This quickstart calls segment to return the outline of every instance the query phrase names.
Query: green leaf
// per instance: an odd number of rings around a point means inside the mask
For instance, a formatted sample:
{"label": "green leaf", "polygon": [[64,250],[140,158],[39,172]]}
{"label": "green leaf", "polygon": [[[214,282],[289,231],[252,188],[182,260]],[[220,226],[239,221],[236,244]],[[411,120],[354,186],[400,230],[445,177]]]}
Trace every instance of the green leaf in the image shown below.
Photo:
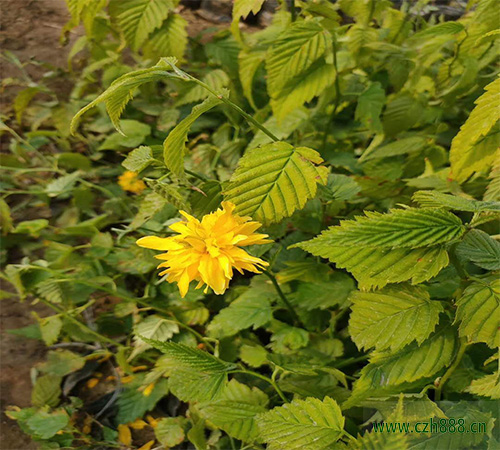
{"label": "green leaf", "polygon": [[284,142],[276,142],[265,146],[247,151],[240,160],[237,168],[224,192],[225,199],[232,202],[236,205],[236,212],[241,215],[250,215],[256,220],[265,224],[279,221],[283,218],[292,215],[295,210],[303,208],[307,200],[315,196],[318,183],[322,184],[326,183],[327,169],[321,166],[315,166],[323,161],[317,152],[304,146],[296,148]]}
{"label": "green leaf", "polygon": [[[461,127],[459,132],[452,141],[450,153],[451,173],[452,178],[460,182],[465,181],[470,175],[476,171],[484,169],[492,162],[498,147],[494,142],[491,146],[491,150],[483,151],[475,151],[474,145],[492,129],[498,121],[500,117],[500,112],[497,107],[500,101],[500,77],[485,87],[485,92],[475,102],[475,107],[466,121]],[[493,135],[494,141],[498,143],[498,135]]]}
{"label": "green leaf", "polygon": [[350,298],[353,303],[351,307],[352,311],[349,322],[349,330],[352,339],[360,350],[373,347],[379,350],[389,349],[395,351],[400,349],[415,340],[419,345],[433,332],[439,320],[439,314],[445,310],[440,302],[431,300],[427,291],[421,287],[402,286],[397,288],[391,287],[371,293],[356,291]]}
{"label": "green leaf", "polygon": [[60,410],[50,413],[44,410],[39,410],[26,421],[26,424],[35,437],[39,439],[49,439],[56,435],[57,432],[65,428],[69,423],[70,419],[68,415],[64,410]]}
{"label": "green leaf", "polygon": [[500,399],[500,372],[495,372],[497,373],[490,374],[478,379],[472,381],[471,385],[465,391],[477,395],[490,398],[496,400]]}
{"label": "green leaf", "polygon": [[461,336],[465,336],[472,342],[485,342],[488,346],[492,348],[500,346],[500,280],[497,275],[491,275],[479,281],[472,282],[464,291],[462,295],[457,301],[456,322],[459,322],[459,331]]}
{"label": "green leaf", "polygon": [[117,402],[118,408],[118,412],[115,418],[117,424],[126,424],[132,422],[138,418],[143,417],[145,413],[153,409],[159,400],[168,394],[168,381],[165,379],[161,379],[157,381],[151,393],[146,396],[142,391],[138,390],[141,386],[143,378],[139,378],[129,385],[128,384],[118,398]]}
{"label": "green leaf", "polygon": [[181,344],[171,342],[164,342],[152,339],[141,337],[142,340],[163,353],[169,356],[172,360],[176,361],[179,365],[197,372],[215,373],[231,371],[236,368],[235,364],[226,362],[204,351]]}
{"label": "green leaf", "polygon": [[255,329],[263,326],[272,320],[272,314],[271,301],[276,300],[276,293],[272,290],[264,288],[250,287],[247,291],[230,304],[229,307],[222,309],[213,319],[207,328],[209,335],[219,338],[233,335],[244,329],[252,327]]}
{"label": "green leaf", "polygon": [[404,434],[395,432],[394,433],[386,432],[385,433],[379,432],[371,431],[365,433],[354,441],[349,441],[348,450],[387,450],[391,449],[396,450],[407,450],[408,448],[407,440]]}
{"label": "green leaf", "polygon": [[381,249],[353,247],[335,247],[325,248],[321,242],[306,247],[307,242],[299,246],[314,255],[327,258],[339,268],[344,268],[353,274],[359,284],[360,289],[380,288],[390,283],[398,283],[406,281],[416,284],[429,280],[438,274],[440,270],[449,264],[448,254],[444,248],[440,246],[410,250],[406,249]]}
{"label": "green leaf", "polygon": [[216,181],[208,181],[201,184],[197,190],[193,191],[190,197],[191,208],[193,212],[197,217],[201,217],[214,211],[218,208],[223,200],[222,193],[222,188],[220,182]]}
{"label": "green leaf", "polygon": [[361,376],[354,384],[352,396],[344,406],[349,407],[357,403],[357,399],[365,395],[375,396],[386,388],[403,384],[432,376],[451,363],[456,350],[456,336],[453,327],[447,326],[435,333],[421,344],[414,342],[395,353],[388,351],[371,353],[370,363],[361,370]]}
{"label": "green leaf", "polygon": [[84,357],[80,355],[64,349],[58,349],[56,350],[52,350],[48,352],[47,361],[38,366],[39,370],[47,373],[57,375],[61,377],[65,376],[84,367],[86,361]]}
{"label": "green leaf", "polygon": [[258,109],[254,102],[252,88],[256,72],[265,60],[266,52],[264,51],[242,51],[239,54],[238,61],[239,75],[243,91],[243,93],[248,100],[251,106],[256,110]]}
{"label": "green leaf", "polygon": [[170,339],[175,334],[179,332],[178,324],[170,320],[165,319],[157,315],[150,315],[140,322],[134,327],[134,332],[135,336],[134,343],[134,349],[130,357],[131,359],[151,347],[143,338],[153,339],[157,341],[162,341]]}
{"label": "green leaf", "polygon": [[144,45],[144,55],[150,58],[167,57],[174,57],[181,61],[183,60],[188,41],[188,37],[186,28],[187,22],[180,14],[170,14],[159,29],[153,33]]}
{"label": "green leaf", "polygon": [[165,448],[169,448],[178,445],[184,441],[185,437],[184,430],[181,424],[183,418],[168,417],[160,419],[154,429],[155,437]]}
{"label": "green leaf", "polygon": [[367,128],[373,132],[380,133],[383,131],[380,116],[386,99],[384,90],[379,82],[373,82],[361,94],[359,97],[355,112],[355,119],[359,121]]}
{"label": "green leaf", "polygon": [[320,187],[322,199],[331,200],[338,200],[345,201],[353,199],[361,190],[361,186],[351,177],[341,174],[329,174],[327,183],[325,187]]}
{"label": "green leaf", "polygon": [[18,223],[16,227],[13,231],[13,233],[22,234],[29,234],[30,236],[37,237],[39,236],[41,230],[45,229],[49,225],[49,221],[46,219],[35,219],[33,220],[25,221]]}
{"label": "green leaf", "polygon": [[61,386],[62,376],[51,374],[47,374],[37,378],[31,394],[31,401],[34,406],[41,407],[45,405],[53,407],[57,406],[59,403],[59,398],[61,394]]}
{"label": "green leaf", "polygon": [[136,147],[144,142],[145,138],[151,134],[151,127],[148,125],[135,120],[122,120],[120,133],[117,132],[109,135],[99,147],[99,150],[111,150],[115,151],[119,147],[128,147],[126,148]]}
{"label": "green leaf", "polygon": [[[227,74],[222,69],[216,69],[209,72],[200,80],[210,87],[213,91],[220,92],[229,84],[229,79]],[[195,84],[185,95],[181,96],[174,106],[179,106],[204,100],[211,95],[208,90],[201,86],[202,85]]]}
{"label": "green leaf", "polygon": [[326,88],[334,83],[336,74],[334,64],[326,64],[323,60],[319,60],[309,68],[295,77],[291,79],[276,93],[271,92],[271,107],[278,123],[280,123],[290,114],[303,105],[322,93]]}
{"label": "green leaf", "polygon": [[493,201],[500,202],[500,157],[497,162],[493,164],[489,177],[490,181],[486,189],[483,199],[485,201]]}
{"label": "green leaf", "polygon": [[458,245],[456,250],[459,256],[471,261],[480,267],[489,270],[500,270],[500,243],[481,230],[474,229],[469,231],[465,236],[464,240]]}
{"label": "green leaf", "polygon": [[267,362],[267,352],[265,348],[259,345],[247,345],[245,344],[240,347],[240,357],[243,362],[248,365],[252,367],[259,367]]}
{"label": "green leaf", "polygon": [[272,47],[266,59],[266,67],[268,75],[267,81],[269,94],[273,98],[277,97],[290,80],[295,79],[305,72],[316,61],[323,56],[329,45],[328,41],[329,37],[328,32],[321,27],[317,21],[297,21],[290,26],[281,34]]}
{"label": "green leaf", "polygon": [[138,148],[133,150],[127,155],[126,159],[122,162],[122,166],[126,168],[127,170],[136,172],[140,172],[150,165],[154,161],[152,149],[146,146],[141,146]]}
{"label": "green leaf", "polygon": [[268,412],[257,416],[257,421],[262,439],[267,443],[269,450],[316,450],[331,449],[333,444],[343,435],[344,419],[340,408],[336,402],[329,397],[325,397],[322,401],[318,399],[309,397],[304,400],[295,400],[288,404],[275,408]]}
{"label": "green leaf", "polygon": [[424,149],[428,144],[428,140],[423,137],[415,136],[397,140],[389,144],[375,147],[372,151],[365,152],[360,159],[362,161],[366,161],[379,158],[383,158],[406,154],[416,153]]}
{"label": "green leaf", "polygon": [[233,9],[232,13],[233,17],[233,20],[238,20],[241,18],[246,18],[252,12],[255,16],[259,12],[265,0],[235,0],[233,5]]}
{"label": "green leaf", "polygon": [[485,440],[485,436],[491,436],[491,431],[494,425],[495,419],[491,417],[491,414],[479,410],[475,403],[462,401],[454,405],[445,411],[448,420],[454,419],[456,425],[458,419],[462,419],[467,431],[471,423],[485,423],[485,429],[477,427],[477,433],[443,432],[411,434],[409,443],[408,450],[424,450],[447,449],[466,449],[477,448],[476,446]]}
{"label": "green leaf", "polygon": [[168,202],[160,195],[155,192],[151,193],[147,194],[140,204],[139,210],[137,214],[132,221],[130,225],[131,229],[136,229],[152,217],[164,207]]}
{"label": "green leaf", "polygon": [[33,86],[34,87],[29,87],[20,91],[16,96],[13,105],[16,116],[16,120],[20,125],[22,122],[22,116],[24,112],[35,95],[42,91],[41,87]]}
{"label": "green leaf", "polygon": [[420,119],[424,110],[422,104],[410,95],[405,93],[389,100],[383,115],[383,129],[387,137],[391,137],[396,135],[413,127]]}
{"label": "green leaf", "polygon": [[112,18],[116,21],[123,32],[128,43],[133,50],[138,50],[151,33],[162,25],[163,21],[167,18],[170,10],[174,9],[175,5],[172,0],[111,0],[109,7],[109,12]]}
{"label": "green leaf", "polygon": [[420,43],[427,39],[445,35],[453,35],[458,33],[464,30],[465,28],[463,24],[456,22],[450,21],[431,26],[423,30],[416,33],[410,37],[408,41],[412,43]]}
{"label": "green leaf", "polygon": [[217,372],[213,371],[205,372],[204,371],[198,372],[186,367],[182,366],[174,371],[169,379],[169,386],[173,394],[182,401],[187,402],[199,402],[212,401],[220,397],[226,386],[228,377],[226,372]]}
{"label": "green leaf", "polygon": [[355,287],[354,282],[350,276],[340,272],[335,272],[330,277],[330,281],[301,282],[296,291],[290,297],[290,301],[298,307],[307,310],[312,310],[317,308],[322,309],[326,309],[336,305],[343,305]]}
{"label": "green leaf", "polygon": [[[134,90],[145,83],[166,79],[179,78],[179,76],[168,71],[170,67],[162,58],[158,64],[150,68],[137,70],[124,75],[115,80],[110,87],[89,104],[80,110],[73,118],[71,122],[71,134],[75,133],[80,119],[83,114],[101,102],[105,102],[107,111],[115,128],[119,132],[123,134],[120,125],[119,119],[126,105],[133,97]],[[142,2],[150,0],[138,0]]]}
{"label": "green leaf", "polygon": [[334,252],[340,247],[347,248],[352,247],[363,248],[414,248],[444,243],[460,237],[464,233],[465,228],[459,218],[445,210],[407,208],[409,209],[394,209],[386,214],[377,212],[365,211],[365,216],[358,216],[353,220],[344,220],[337,226],[331,227],[312,240],[294,245],[317,255],[328,257],[330,251]]}
{"label": "green leaf", "polygon": [[413,196],[413,200],[425,208],[443,208],[452,210],[476,212],[483,212],[485,211],[496,212],[500,211],[500,202],[492,201],[481,201],[443,193],[436,191],[417,191]]}
{"label": "green leaf", "polygon": [[77,171],[70,174],[62,176],[52,181],[45,187],[45,191],[49,197],[56,197],[71,190],[74,186],[76,182],[80,177],[80,173]]}
{"label": "green leaf", "polygon": [[8,205],[3,198],[0,198],[0,226],[2,230],[2,234],[5,235],[9,233],[12,229],[13,227],[13,223],[10,211],[10,209]]}
{"label": "green leaf", "polygon": [[46,345],[52,345],[57,341],[63,324],[61,319],[57,316],[50,316],[46,318],[40,319],[40,329],[42,338]]}
{"label": "green leaf", "polygon": [[[163,144],[165,165],[175,174],[180,177],[184,177],[184,156],[186,149],[186,142],[191,125],[203,114],[221,103],[220,98],[211,95],[200,104],[193,107],[191,113],[176,126],[169,134]],[[228,96],[227,90],[220,95]]]}
{"label": "green leaf", "polygon": [[234,438],[247,442],[253,442],[259,435],[259,431],[256,423],[254,419],[257,414],[266,412],[266,407],[268,403],[268,396],[256,387],[251,388],[244,384],[232,379],[227,385],[220,398],[214,401],[206,403],[202,403],[198,405],[199,410],[202,415],[217,427],[221,429]]}

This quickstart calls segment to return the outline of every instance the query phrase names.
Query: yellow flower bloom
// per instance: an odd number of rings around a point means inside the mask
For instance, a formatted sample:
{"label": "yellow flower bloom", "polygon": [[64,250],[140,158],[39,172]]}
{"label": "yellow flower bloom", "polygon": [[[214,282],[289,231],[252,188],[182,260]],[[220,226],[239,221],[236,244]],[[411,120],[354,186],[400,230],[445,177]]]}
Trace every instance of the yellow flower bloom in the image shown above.
{"label": "yellow flower bloom", "polygon": [[257,244],[264,244],[272,241],[266,239],[268,235],[254,233],[262,225],[248,217],[242,217],[233,214],[235,206],[229,202],[222,202],[222,209],[206,215],[200,221],[183,211],[179,211],[187,220],[173,224],[170,228],[180,234],[166,238],[161,238],[154,236],[143,237],[136,242],[139,246],[168,252],[155,256],[163,262],[157,268],[165,268],[159,275],[168,274],[167,281],[171,283],[177,282],[181,296],[184,297],[188,291],[190,282],[194,280],[198,281],[197,289],[206,284],[205,293],[210,286],[216,294],[223,294],[228,287],[229,283],[233,276],[233,268],[241,273],[245,270],[256,273],[260,273],[259,269],[263,269],[268,263],[256,257],[250,256],[242,247]]}
{"label": "yellow flower bloom", "polygon": [[138,178],[138,172],[126,171],[121,175],[120,175],[118,179],[118,183],[123,190],[128,191],[139,194],[147,187],[144,182]]}

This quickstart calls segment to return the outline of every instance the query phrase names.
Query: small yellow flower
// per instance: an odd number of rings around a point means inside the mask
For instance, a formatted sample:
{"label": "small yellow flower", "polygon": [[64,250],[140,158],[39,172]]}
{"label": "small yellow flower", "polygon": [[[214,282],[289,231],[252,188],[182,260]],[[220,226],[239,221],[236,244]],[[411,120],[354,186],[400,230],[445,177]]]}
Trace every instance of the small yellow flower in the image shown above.
{"label": "small yellow flower", "polygon": [[147,187],[144,182],[138,178],[138,172],[126,171],[121,175],[119,176],[118,180],[118,184],[121,186],[123,190],[128,191],[139,194]]}
{"label": "small yellow flower", "polygon": [[126,446],[130,446],[132,442],[132,437],[130,429],[127,425],[121,424],[119,424],[117,428],[118,430],[118,441]]}
{"label": "small yellow flower", "polygon": [[241,273],[245,270],[256,273],[260,273],[259,269],[263,269],[268,263],[256,257],[250,255],[240,247],[256,244],[264,244],[272,241],[266,239],[268,235],[254,233],[262,225],[248,217],[242,217],[233,214],[235,206],[229,202],[222,202],[222,209],[206,215],[200,221],[183,211],[179,211],[187,220],[173,224],[170,228],[180,234],[166,238],[161,238],[154,236],[143,237],[137,241],[138,246],[159,250],[168,251],[155,257],[164,261],[157,268],[165,268],[159,275],[168,274],[167,281],[171,283],[177,282],[181,296],[185,297],[188,291],[190,282],[194,280],[198,281],[197,289],[206,284],[205,293],[210,286],[216,294],[223,294],[228,287],[229,283],[233,276],[233,268]]}

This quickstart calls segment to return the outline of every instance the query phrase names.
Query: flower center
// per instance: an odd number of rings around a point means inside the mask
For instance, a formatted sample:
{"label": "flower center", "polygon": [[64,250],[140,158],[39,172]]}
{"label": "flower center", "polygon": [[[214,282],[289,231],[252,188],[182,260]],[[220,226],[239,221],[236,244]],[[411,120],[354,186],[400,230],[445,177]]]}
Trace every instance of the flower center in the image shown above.
{"label": "flower center", "polygon": [[220,250],[216,238],[209,238],[205,240],[205,245],[208,252],[213,258],[218,257],[220,254]]}

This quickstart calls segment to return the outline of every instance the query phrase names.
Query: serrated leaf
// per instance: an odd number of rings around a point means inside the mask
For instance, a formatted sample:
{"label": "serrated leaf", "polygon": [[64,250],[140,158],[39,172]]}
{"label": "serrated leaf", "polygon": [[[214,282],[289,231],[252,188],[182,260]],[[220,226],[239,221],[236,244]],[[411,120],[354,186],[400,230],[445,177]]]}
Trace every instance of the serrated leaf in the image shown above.
{"label": "serrated leaf", "polygon": [[210,323],[207,329],[210,335],[219,338],[233,335],[244,329],[252,327],[255,329],[264,325],[272,320],[272,312],[271,303],[276,297],[275,292],[254,287],[250,287],[247,291],[229,305],[229,307],[222,309],[213,319]]}
{"label": "serrated leaf", "polygon": [[[190,114],[177,125],[169,134],[163,144],[165,165],[175,174],[180,177],[184,177],[184,157],[186,146],[185,146],[191,125],[203,114],[221,103],[220,98],[211,95],[200,104],[195,106],[194,106]],[[227,95],[227,92],[226,92],[221,95]]]}
{"label": "serrated leaf", "polygon": [[147,146],[140,146],[140,147],[129,152],[126,158],[122,163],[122,166],[126,168],[127,170],[136,172],[140,172],[150,165],[154,161],[152,149]]}
{"label": "serrated leaf", "polygon": [[236,367],[235,364],[225,362],[206,352],[186,345],[172,342],[164,342],[152,339],[142,337],[140,338],[150,345],[168,356],[172,359],[176,361],[179,365],[197,372],[215,373],[226,372],[232,370]]}
{"label": "serrated leaf", "polygon": [[255,415],[266,412],[268,400],[267,395],[257,388],[252,388],[233,379],[227,385],[220,398],[211,402],[198,404],[198,407],[202,415],[213,424],[227,433],[231,436],[244,442],[252,442],[260,436],[255,419]]}
{"label": "serrated leaf", "polygon": [[132,359],[139,354],[151,347],[143,338],[153,339],[157,341],[162,341],[170,339],[175,334],[179,332],[178,324],[174,322],[156,315],[150,315],[140,322],[134,327],[134,332],[135,336],[134,341],[134,349],[129,359]]}
{"label": "serrated leaf", "polygon": [[22,122],[22,116],[24,112],[35,95],[42,91],[41,87],[33,86],[22,90],[17,94],[13,103],[14,110],[16,115],[16,119],[19,124],[23,123]]}
{"label": "serrated leaf", "polygon": [[320,187],[321,191],[321,197],[327,200],[338,200],[345,201],[353,199],[361,190],[361,186],[351,177],[341,174],[329,174],[327,183],[325,187]]}
{"label": "serrated leaf", "polygon": [[221,183],[217,181],[207,181],[200,185],[198,190],[193,191],[190,197],[190,202],[193,213],[198,217],[202,217],[205,215],[215,211],[223,200]]}
{"label": "serrated leaf", "polygon": [[497,400],[500,399],[500,372],[495,372],[497,373],[490,374],[478,379],[472,381],[470,386],[465,391],[480,396],[487,397]]}
{"label": "serrated leaf", "polygon": [[146,184],[154,191],[154,193],[164,198],[167,202],[172,204],[175,208],[189,211],[189,206],[183,192],[179,186],[169,181],[147,180]]}
{"label": "serrated leaf", "polygon": [[237,168],[224,192],[225,199],[232,202],[236,205],[236,212],[241,215],[250,215],[256,220],[265,224],[279,221],[283,218],[291,215],[297,209],[303,208],[307,200],[315,196],[318,183],[322,184],[326,183],[327,168],[320,166],[315,166],[323,161],[317,152],[304,146],[296,148],[284,142],[276,142],[265,146],[247,151],[240,160]]}
{"label": "serrated leaf", "polygon": [[378,392],[384,392],[385,388],[430,377],[451,363],[456,350],[456,335],[453,328],[447,326],[435,333],[421,344],[414,342],[395,353],[389,351],[379,352],[373,352],[369,364],[361,370],[361,376],[354,384],[352,397],[347,401],[350,406],[360,397],[365,395],[376,396]]}
{"label": "serrated leaf", "polygon": [[277,93],[271,92],[271,106],[278,123],[281,123],[287,116],[300,107],[322,93],[326,88],[334,83],[336,75],[334,64],[326,64],[323,60],[319,60],[306,70],[295,77],[290,79]]}
{"label": "serrated leaf", "polygon": [[464,25],[457,22],[450,21],[434,25],[429,27],[413,35],[408,39],[412,43],[420,43],[427,39],[445,35],[453,35],[458,33],[464,30]]}
{"label": "serrated leaf", "polygon": [[493,201],[500,202],[500,157],[497,161],[493,166],[488,177],[490,180],[483,198],[484,201]]}
{"label": "serrated leaf", "polygon": [[286,84],[291,80],[299,76],[303,73],[316,61],[323,56],[328,46],[328,33],[315,21],[299,21],[294,23],[285,30],[275,42],[270,51],[266,60],[266,67],[268,75],[268,91],[272,97],[278,96]]}
{"label": "serrated leaf", "polygon": [[364,248],[415,248],[444,243],[460,237],[464,233],[465,228],[459,218],[445,210],[408,208],[408,209],[394,209],[385,214],[377,212],[365,211],[365,216],[358,216],[353,220],[344,220],[337,226],[331,227],[312,240],[294,245],[317,255],[327,257],[330,251],[334,252],[339,247],[347,248],[356,246],[360,250]]}
{"label": "serrated leaf", "polygon": [[406,436],[402,433],[396,433],[384,432],[386,433],[371,431],[365,433],[354,441],[350,441],[347,449],[352,450],[407,450],[408,446]]}
{"label": "serrated leaf", "polygon": [[492,348],[500,346],[500,279],[495,275],[491,275],[479,281],[476,281],[470,284],[464,291],[462,295],[457,301],[456,322],[459,322],[459,331],[461,336],[465,336],[472,342],[485,342],[488,346]]}
{"label": "serrated leaf", "polygon": [[343,433],[344,421],[340,408],[336,402],[329,397],[325,397],[322,401],[318,399],[309,397],[304,400],[297,400],[279,407],[275,408],[268,412],[257,416],[257,421],[262,439],[267,443],[269,450],[317,450],[330,449]]}
{"label": "serrated leaf", "polygon": [[413,127],[420,119],[424,110],[422,104],[410,95],[406,93],[388,100],[382,119],[384,132],[388,138],[396,135]]}
{"label": "serrated leaf", "polygon": [[[71,121],[71,134],[75,134],[80,118],[84,113],[100,103],[105,102],[106,108],[112,122],[117,131],[123,134],[120,125],[119,119],[126,105],[133,97],[134,90],[145,83],[166,79],[178,78],[180,76],[168,71],[171,66],[166,63],[162,59],[158,64],[150,68],[137,70],[124,75],[115,80],[106,91],[105,91],[94,100],[86,106],[78,111]],[[147,0],[138,0],[142,2]]]}
{"label": "serrated leaf", "polygon": [[358,100],[355,112],[355,119],[361,122],[365,127],[374,132],[381,133],[382,131],[382,124],[380,120],[380,116],[386,99],[384,90],[379,82],[373,82],[361,94],[358,98]]}
{"label": "serrated leaf", "polygon": [[180,14],[170,14],[160,28],[153,33],[144,45],[144,54],[150,58],[165,57],[174,57],[181,61],[183,60],[188,41],[188,37],[186,28],[187,22]]}
{"label": "serrated leaf", "polygon": [[31,401],[34,406],[41,407],[45,405],[53,407],[57,406],[59,403],[59,398],[61,394],[61,386],[62,376],[51,374],[47,374],[37,378],[31,394]]}
{"label": "serrated leaf", "polygon": [[413,196],[413,200],[425,208],[444,208],[452,210],[476,212],[483,212],[487,211],[492,212],[496,212],[500,211],[500,202],[492,201],[480,201],[466,198],[454,195],[446,194],[436,191],[417,191]]}
{"label": "serrated leaf", "polygon": [[[222,69],[216,69],[207,73],[201,80],[203,82],[210,87],[214,91],[219,92],[229,85],[229,79],[227,74]],[[179,98],[175,104],[176,107],[191,103],[198,102],[204,100],[211,95],[202,85],[195,84],[187,93]]]}
{"label": "serrated leaf", "polygon": [[395,352],[415,340],[419,345],[433,332],[439,320],[439,314],[445,310],[440,302],[431,300],[427,291],[420,287],[401,286],[396,288],[392,287],[370,293],[357,291],[349,298],[352,302],[349,329],[351,337],[360,350],[372,347],[381,350],[389,349]]}
{"label": "serrated leaf", "polygon": [[169,13],[175,6],[173,0],[111,0],[109,7],[109,11],[112,18],[116,21],[123,32],[127,41],[133,50],[138,50],[147,38],[155,29],[159,28],[167,17]]}
{"label": "serrated leaf", "polygon": [[50,316],[40,320],[40,329],[42,338],[46,345],[53,345],[58,340],[61,329],[63,324],[61,319],[57,316]]}
{"label": "serrated leaf", "polygon": [[[483,151],[474,153],[474,145],[478,142],[481,137],[485,137],[500,119],[500,112],[497,107],[500,101],[500,77],[494,81],[485,87],[485,92],[475,102],[476,105],[466,121],[461,127],[459,132],[452,141],[450,152],[451,173],[453,178],[460,182],[464,181],[475,171],[479,170],[483,165],[487,167],[491,158],[490,154],[494,156],[499,144],[492,144],[491,149],[492,153]],[[485,160],[485,164],[477,165],[480,154]],[[471,167],[471,161],[477,163]],[[492,137],[498,142],[497,136]]]}
{"label": "serrated leaf", "polygon": [[389,283],[397,283],[408,281],[415,285],[433,278],[445,267],[450,263],[446,250],[440,246],[410,250],[411,249],[382,249],[351,247],[341,247],[325,249],[323,245],[319,245],[303,248],[314,255],[324,257],[335,263],[338,268],[344,268],[353,274],[359,284],[360,289],[382,288]]}
{"label": "serrated leaf", "polygon": [[480,267],[489,270],[500,270],[500,243],[481,230],[474,229],[469,231],[465,236],[464,240],[457,246],[456,250],[459,256],[471,261]]}
{"label": "serrated leaf", "polygon": [[453,418],[456,424],[458,419],[462,419],[467,432],[470,424],[475,423],[484,423],[486,427],[476,427],[476,433],[458,432],[448,432],[420,433],[416,434],[414,433],[409,436],[409,443],[408,450],[432,450],[445,448],[448,449],[470,449],[475,447],[484,440],[487,435],[491,435],[491,431],[494,425],[494,420],[490,414],[480,410],[471,402],[465,402],[461,401],[445,411],[448,421]]}

